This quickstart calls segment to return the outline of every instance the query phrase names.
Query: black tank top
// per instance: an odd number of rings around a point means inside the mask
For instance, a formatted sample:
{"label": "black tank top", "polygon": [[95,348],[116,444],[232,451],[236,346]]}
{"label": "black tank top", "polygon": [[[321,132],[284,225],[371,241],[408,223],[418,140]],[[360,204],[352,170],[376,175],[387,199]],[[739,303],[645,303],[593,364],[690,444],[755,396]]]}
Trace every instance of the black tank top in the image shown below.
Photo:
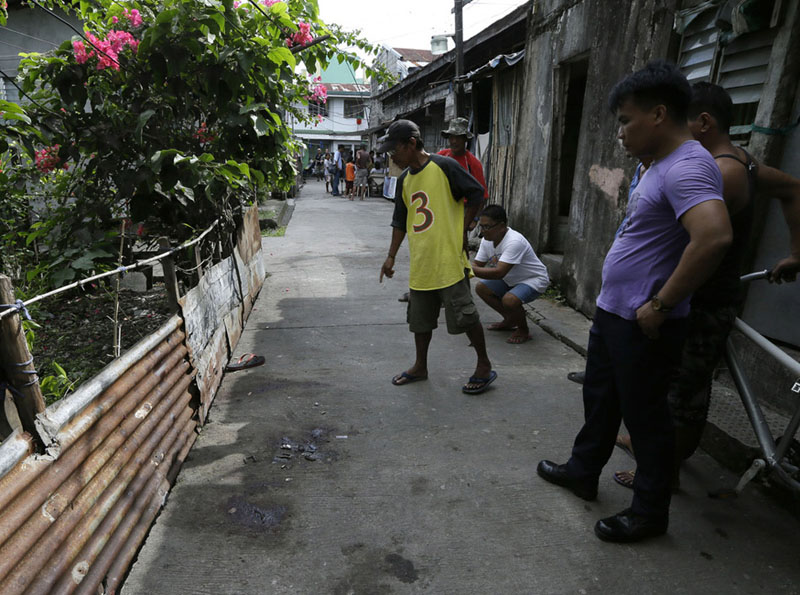
{"label": "black tank top", "polygon": [[745,153],[746,162],[733,154],[724,154],[716,155],[714,159],[729,158],[741,163],[746,170],[748,183],[748,199],[746,205],[736,213],[730,215],[733,234],[733,241],[728,251],[714,274],[693,294],[692,304],[712,306],[740,304],[743,296],[742,288],[739,280],[744,262],[752,228],[755,206],[755,194],[758,166],[747,151],[738,147]]}

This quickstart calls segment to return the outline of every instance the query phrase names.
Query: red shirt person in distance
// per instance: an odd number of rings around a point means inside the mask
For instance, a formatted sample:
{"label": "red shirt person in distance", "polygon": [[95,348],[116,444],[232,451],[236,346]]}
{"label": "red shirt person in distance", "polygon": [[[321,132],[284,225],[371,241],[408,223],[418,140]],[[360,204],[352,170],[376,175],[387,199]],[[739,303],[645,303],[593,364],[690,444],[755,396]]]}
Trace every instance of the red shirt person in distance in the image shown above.
{"label": "red shirt person in distance", "polygon": [[[482,165],[479,159],[466,148],[467,141],[473,138],[473,134],[469,130],[469,125],[467,119],[459,117],[450,121],[448,129],[442,131],[442,135],[448,139],[449,144],[449,148],[441,150],[438,154],[453,158],[477,180],[484,187],[484,204],[489,196]],[[475,227],[476,222],[470,223],[470,229]]]}

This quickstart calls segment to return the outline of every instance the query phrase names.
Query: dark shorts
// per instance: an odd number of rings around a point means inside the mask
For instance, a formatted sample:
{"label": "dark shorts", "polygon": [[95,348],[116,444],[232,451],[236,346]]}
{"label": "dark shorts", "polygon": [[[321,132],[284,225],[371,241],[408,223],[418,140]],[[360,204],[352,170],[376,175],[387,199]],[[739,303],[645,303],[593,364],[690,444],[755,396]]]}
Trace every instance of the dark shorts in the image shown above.
{"label": "dark shorts", "polygon": [[351,180],[346,180],[345,186],[347,191],[352,191],[354,186],[354,182]]}
{"label": "dark shorts", "polygon": [[451,286],[442,289],[426,291],[410,290],[407,312],[407,322],[412,333],[427,333],[437,328],[440,309],[444,305],[447,329],[450,334],[460,334],[467,331],[480,321],[476,306],[473,301],[468,278],[465,276],[462,280]]}
{"label": "dark shorts", "polygon": [[668,395],[671,415],[676,426],[696,425],[705,423],[709,407],[713,373],[722,355],[727,339],[739,310],[738,305],[727,305],[711,307],[693,305],[688,320],[688,334],[683,347],[680,366],[671,383]]}

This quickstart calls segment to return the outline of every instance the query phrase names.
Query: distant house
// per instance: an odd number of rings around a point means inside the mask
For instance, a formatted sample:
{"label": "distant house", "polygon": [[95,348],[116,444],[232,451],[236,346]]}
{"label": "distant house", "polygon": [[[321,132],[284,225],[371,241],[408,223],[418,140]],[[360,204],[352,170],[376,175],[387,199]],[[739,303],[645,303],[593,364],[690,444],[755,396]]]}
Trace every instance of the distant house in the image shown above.
{"label": "distant house", "polygon": [[341,143],[353,152],[361,142],[363,135],[367,128],[367,120],[369,116],[369,107],[370,87],[357,77],[350,65],[334,63],[318,74],[327,91],[327,103],[309,103],[307,109],[310,115],[318,118],[316,123],[310,125],[296,121],[292,122],[294,135],[300,139],[307,145],[303,161],[306,165],[319,149],[323,152],[330,150],[332,153]]}
{"label": "distant house", "polygon": [[[410,74],[426,66],[434,61],[435,57],[429,49],[393,48],[384,45],[376,58],[375,62],[384,66],[395,78],[395,83],[402,81]],[[373,81],[371,89],[373,95],[377,95],[389,88],[390,84],[386,82],[381,82]]]}

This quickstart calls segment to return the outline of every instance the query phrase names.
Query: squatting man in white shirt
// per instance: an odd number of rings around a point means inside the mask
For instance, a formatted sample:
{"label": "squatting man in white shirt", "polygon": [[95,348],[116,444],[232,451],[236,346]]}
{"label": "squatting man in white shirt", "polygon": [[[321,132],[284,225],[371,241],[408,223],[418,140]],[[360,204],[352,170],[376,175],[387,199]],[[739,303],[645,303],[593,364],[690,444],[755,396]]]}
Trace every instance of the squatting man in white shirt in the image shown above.
{"label": "squatting man in white shirt", "polygon": [[539,259],[525,236],[507,226],[507,214],[500,205],[490,205],[481,212],[479,223],[482,234],[482,240],[472,266],[475,276],[479,278],[476,288],[476,294],[503,317],[502,321],[489,326],[487,330],[500,331],[513,331],[507,342],[514,344],[523,343],[531,339],[523,304],[533,301],[547,290],[549,279],[546,267]]}

